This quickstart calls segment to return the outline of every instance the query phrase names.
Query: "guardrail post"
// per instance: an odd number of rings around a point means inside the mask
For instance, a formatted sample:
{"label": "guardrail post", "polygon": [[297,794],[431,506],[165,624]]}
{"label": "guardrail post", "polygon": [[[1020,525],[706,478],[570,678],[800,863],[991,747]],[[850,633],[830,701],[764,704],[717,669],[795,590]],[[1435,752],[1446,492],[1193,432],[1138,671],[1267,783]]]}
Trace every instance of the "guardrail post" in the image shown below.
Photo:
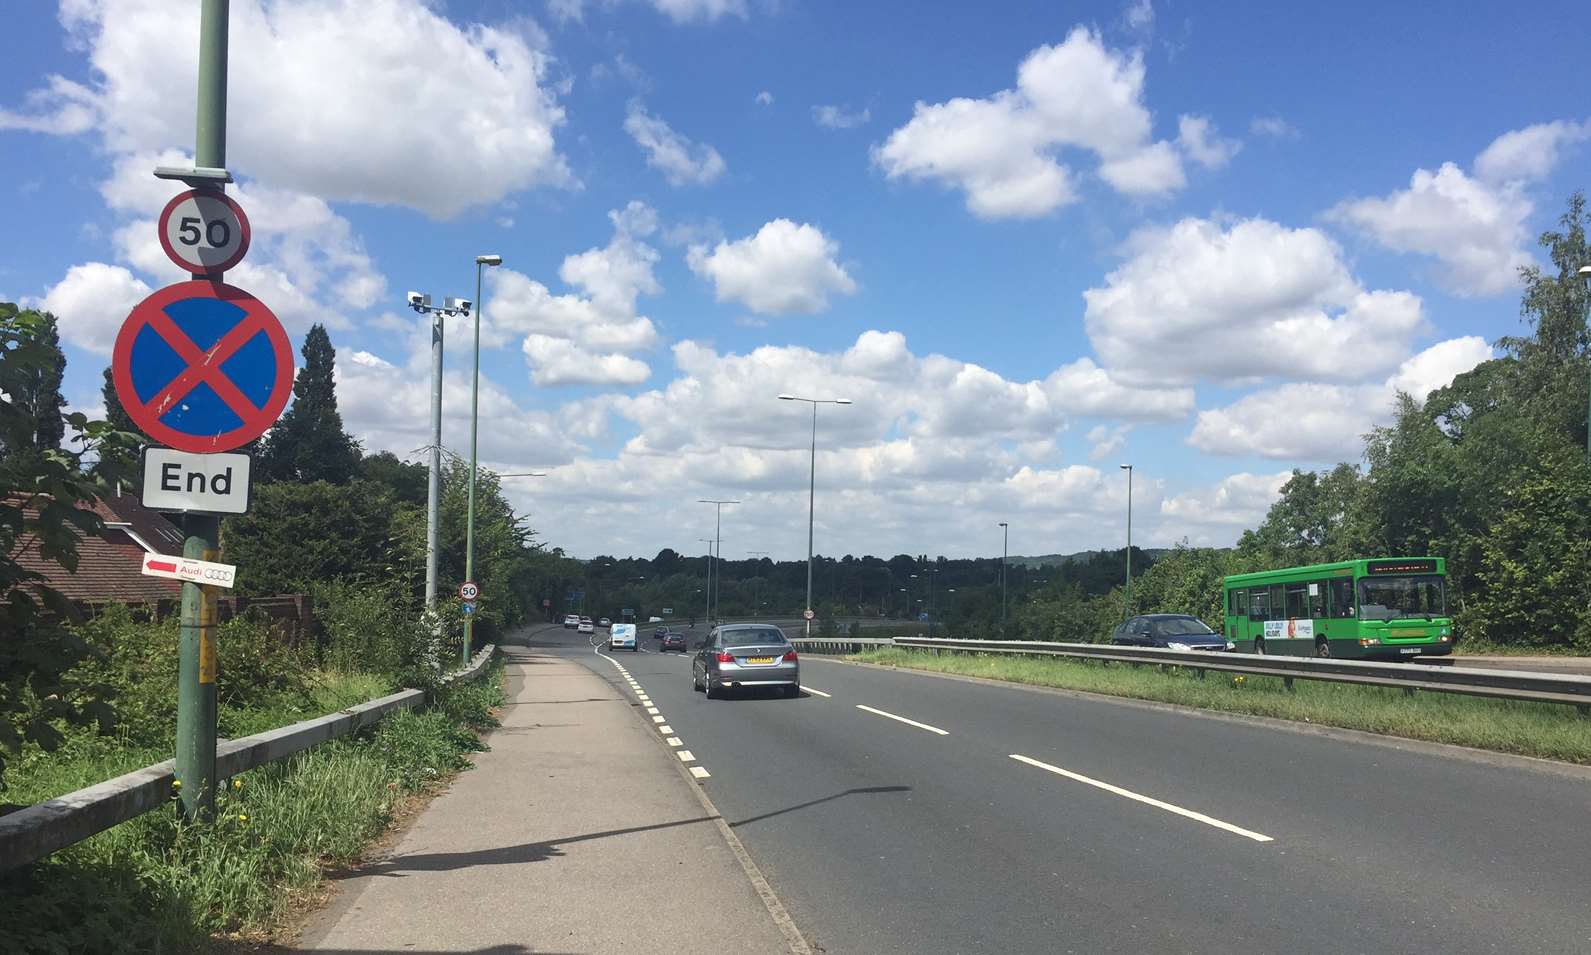
{"label": "guardrail post", "polygon": [[1292,692],[1295,692],[1294,683],[1294,678],[1290,676],[1284,676],[1283,678],[1285,691]]}

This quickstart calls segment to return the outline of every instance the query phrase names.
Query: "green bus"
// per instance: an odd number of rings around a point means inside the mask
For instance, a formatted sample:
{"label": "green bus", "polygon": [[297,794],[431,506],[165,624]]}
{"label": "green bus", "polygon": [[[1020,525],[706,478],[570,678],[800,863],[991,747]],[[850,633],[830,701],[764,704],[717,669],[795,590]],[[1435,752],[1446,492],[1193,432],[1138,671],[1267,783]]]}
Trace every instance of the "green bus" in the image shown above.
{"label": "green bus", "polygon": [[1360,559],[1224,577],[1225,636],[1239,652],[1322,657],[1409,657],[1452,653],[1452,623],[1445,604],[1445,559],[1428,557]]}

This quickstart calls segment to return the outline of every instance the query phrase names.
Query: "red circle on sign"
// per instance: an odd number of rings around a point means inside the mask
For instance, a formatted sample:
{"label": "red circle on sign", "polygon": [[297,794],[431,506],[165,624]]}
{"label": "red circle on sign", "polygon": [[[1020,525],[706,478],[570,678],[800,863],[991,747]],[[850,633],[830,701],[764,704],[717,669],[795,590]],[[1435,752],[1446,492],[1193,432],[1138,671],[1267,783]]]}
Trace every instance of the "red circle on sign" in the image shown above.
{"label": "red circle on sign", "polygon": [[[226,194],[213,189],[191,189],[180,193],[169,201],[160,214],[157,227],[157,234],[162,247],[169,259],[181,269],[195,275],[218,275],[234,267],[246,256],[251,240],[251,229],[249,221],[239,204]],[[168,233],[168,222],[178,206],[186,200],[200,196],[217,200],[227,205],[238,220],[240,237],[239,247],[234,254],[222,262],[212,266],[195,268],[195,263],[183,258],[171,243]]]}
{"label": "red circle on sign", "polygon": [[[171,285],[154,292],[135,307],[122,325],[114,347],[112,373],[117,394],[132,421],[152,439],[175,449],[197,453],[214,453],[235,449],[262,435],[278,419],[291,393],[294,368],[291,344],[278,318],[262,303],[244,290],[218,282],[197,280]],[[198,348],[164,311],[172,303],[195,298],[209,298],[225,301],[242,308],[247,316],[206,351]],[[200,384],[207,384],[242,422],[238,428],[211,435],[197,435],[175,429],[160,420],[173,401],[179,401]],[[134,341],[149,326],[188,366],[145,403],[134,388],[131,364]],[[253,404],[226,375],[222,367],[230,356],[260,334],[265,334],[273,350],[275,363],[270,394],[263,408]]]}

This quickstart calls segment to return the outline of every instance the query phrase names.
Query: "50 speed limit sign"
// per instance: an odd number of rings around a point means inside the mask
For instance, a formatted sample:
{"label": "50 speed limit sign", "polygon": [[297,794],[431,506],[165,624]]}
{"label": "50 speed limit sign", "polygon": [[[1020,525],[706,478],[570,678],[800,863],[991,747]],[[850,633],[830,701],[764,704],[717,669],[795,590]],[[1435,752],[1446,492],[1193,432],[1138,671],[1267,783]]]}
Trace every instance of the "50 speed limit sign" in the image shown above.
{"label": "50 speed limit sign", "polygon": [[159,240],[166,254],[178,267],[196,275],[211,275],[223,272],[238,264],[247,252],[251,238],[249,222],[241,207],[224,193],[207,189],[190,189],[174,197],[162,211],[158,227]]}
{"label": "50 speed limit sign", "polygon": [[465,601],[473,601],[477,599],[479,595],[479,590],[478,586],[474,581],[464,583],[460,586],[459,593],[460,598]]}

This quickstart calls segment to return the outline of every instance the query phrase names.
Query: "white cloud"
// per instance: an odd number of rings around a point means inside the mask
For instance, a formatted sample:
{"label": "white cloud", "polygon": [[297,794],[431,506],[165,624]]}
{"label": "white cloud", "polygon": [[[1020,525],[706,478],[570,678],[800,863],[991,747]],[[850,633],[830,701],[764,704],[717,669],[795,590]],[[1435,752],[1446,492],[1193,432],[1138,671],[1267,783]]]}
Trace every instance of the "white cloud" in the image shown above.
{"label": "white cloud", "polygon": [[1212,485],[1195,488],[1162,500],[1158,509],[1163,525],[1171,533],[1162,533],[1161,540],[1176,540],[1186,537],[1194,546],[1228,546],[1243,530],[1257,526],[1280,495],[1281,488],[1292,476],[1291,470],[1269,474],[1237,473],[1224,478]]}
{"label": "white cloud", "polygon": [[1188,442],[1201,450],[1215,454],[1250,455],[1305,463],[1356,460],[1362,455],[1364,435],[1390,418],[1397,392],[1402,391],[1422,402],[1432,390],[1449,385],[1455,376],[1494,356],[1491,347],[1481,338],[1471,336],[1441,342],[1408,359],[1383,384],[1358,386],[1322,383],[1293,383],[1252,393],[1225,407],[1200,412]]}
{"label": "white cloud", "polygon": [[674,131],[663,119],[651,115],[639,104],[631,104],[623,127],[646,153],[648,165],[661,171],[670,184],[676,186],[710,184],[726,171],[726,164],[718,152],[711,145],[695,143]]}
{"label": "white cloud", "polygon": [[1150,0],[1131,0],[1123,13],[1123,21],[1128,29],[1140,32],[1148,32],[1152,30],[1154,22],[1154,10]]}
{"label": "white cloud", "polygon": [[[533,28],[453,24],[420,0],[236,0],[230,11],[229,158],[235,169],[280,188],[331,199],[404,205],[445,217],[532,186],[575,184],[553,140],[565,116],[545,84],[548,59]],[[55,79],[28,97],[28,114],[5,113],[7,123],[66,133],[84,131],[92,121],[108,149],[118,153],[158,151],[191,141],[198,5],[152,0],[64,2],[61,17],[75,43],[87,48],[95,79],[88,88]]]}
{"label": "white cloud", "polygon": [[755,235],[733,241],[721,241],[709,251],[706,245],[692,245],[686,260],[695,273],[714,282],[717,301],[738,301],[759,314],[799,312],[814,313],[827,309],[830,294],[853,294],[857,284],[835,259],[839,252],[839,244],[811,224],[798,224],[780,217],[763,225]]}
{"label": "white cloud", "polygon": [[1518,269],[1534,261],[1528,249],[1527,221],[1534,209],[1527,186],[1551,173],[1566,147],[1591,136],[1591,124],[1558,121],[1503,133],[1475,159],[1472,176],[1450,161],[1435,170],[1416,169],[1407,188],[1385,196],[1346,200],[1327,212],[1328,219],[1352,228],[1393,251],[1432,256],[1444,265],[1439,278],[1446,288],[1459,295],[1487,296],[1501,294],[1517,286]]}
{"label": "white cloud", "polygon": [[755,100],[757,104],[765,106],[772,105],[774,101],[773,95],[768,90],[763,90],[756,95]]}
{"label": "white cloud", "polygon": [[839,105],[814,105],[812,109],[813,120],[820,126],[833,129],[847,129],[866,124],[871,118],[870,109],[865,108],[860,111],[851,111]]}
{"label": "white cloud", "polygon": [[1088,432],[1087,439],[1090,444],[1089,459],[1096,461],[1112,456],[1125,446],[1127,433],[1132,429],[1130,425],[1109,426],[1103,424],[1097,425]]}
{"label": "white cloud", "polygon": [[1241,148],[1241,143],[1235,140],[1222,137],[1207,117],[1184,115],[1179,118],[1179,131],[1178,144],[1188,156],[1207,169],[1218,169],[1224,167]]}
{"label": "white cloud", "polygon": [[723,17],[734,16],[743,19],[748,18],[748,9],[745,0],[650,0],[654,7],[678,23],[698,21],[714,21]]}
{"label": "white cloud", "polygon": [[1072,172],[1058,157],[1063,148],[1090,150],[1100,163],[1100,176],[1120,193],[1148,197],[1174,191],[1185,184],[1179,158],[1169,143],[1152,141],[1150,115],[1143,103],[1145,69],[1141,53],[1107,50],[1097,32],[1077,26],[1061,44],[1036,48],[1019,65],[1017,87],[982,99],[957,98],[938,104],[916,103],[913,118],[873,151],[873,160],[891,178],[938,181],[966,191],[968,209],[982,218],[1018,218],[1042,216],[1077,199]]}
{"label": "white cloud", "polygon": [[1130,258],[1106,277],[1105,287],[1085,290],[1085,326],[1106,367],[1126,383],[1256,380],[1267,378],[1326,380],[1384,374],[1407,356],[1412,337],[1425,326],[1420,299],[1405,291],[1365,291],[1349,272],[1337,245],[1317,229],[1290,229],[1264,219],[1242,220],[1227,227],[1210,220],[1187,218],[1170,227],[1140,230],[1125,245]]}
{"label": "white cloud", "polygon": [[655,211],[645,204],[634,200],[623,209],[609,212],[615,235],[606,246],[566,256],[559,270],[560,279],[579,290],[578,294],[554,294],[544,284],[505,266],[489,271],[491,290],[483,320],[482,343],[489,347],[502,347],[515,335],[524,336],[522,348],[538,384],[589,383],[633,384],[647,377],[648,365],[620,354],[650,348],[659,340],[654,322],[637,312],[639,295],[656,295],[662,291],[653,271],[660,254],[644,240],[659,229]]}
{"label": "white cloud", "polygon": [[632,386],[645,381],[650,375],[650,368],[642,361],[619,354],[598,355],[584,349],[568,340],[539,334],[525,336],[522,348],[532,369],[532,380],[537,386],[580,385]]}
{"label": "white cloud", "polygon": [[1253,135],[1277,139],[1295,139],[1300,138],[1301,134],[1297,128],[1279,116],[1255,117],[1250,124],[1250,131]]}
{"label": "white cloud", "polygon": [[151,293],[151,288],[124,267],[96,262],[71,266],[61,281],[47,291],[43,297],[30,305],[53,313],[59,318],[59,331],[64,341],[96,354],[111,355],[119,329],[134,307]]}

